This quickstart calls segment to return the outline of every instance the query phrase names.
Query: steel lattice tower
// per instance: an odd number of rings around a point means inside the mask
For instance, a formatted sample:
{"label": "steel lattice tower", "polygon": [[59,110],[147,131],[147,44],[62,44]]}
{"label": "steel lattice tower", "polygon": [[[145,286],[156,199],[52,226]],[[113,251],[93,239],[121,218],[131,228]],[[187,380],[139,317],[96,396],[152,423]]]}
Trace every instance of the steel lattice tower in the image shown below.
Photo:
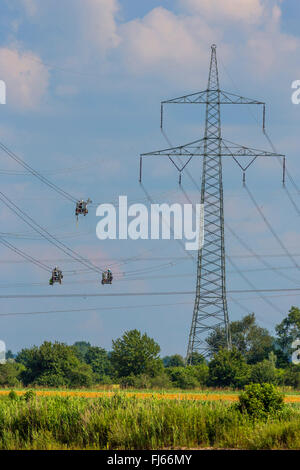
{"label": "steel lattice tower", "polygon": [[[181,185],[181,175],[192,158],[196,156],[203,157],[203,163],[201,193],[201,202],[204,206],[205,215],[204,220],[204,246],[198,251],[196,293],[187,351],[187,362],[191,361],[192,353],[197,351],[204,356],[209,355],[209,348],[205,338],[219,327],[223,327],[225,332],[225,344],[229,350],[231,346],[231,342],[227,304],[225,274],[224,214],[223,205],[222,157],[232,157],[242,171],[244,182],[246,171],[258,157],[279,157],[283,159],[283,183],[285,179],[285,159],[284,155],[243,146],[224,139],[221,134],[220,105],[262,105],[263,109],[262,129],[265,133],[265,103],[221,90],[219,86],[219,78],[216,51],[216,46],[212,44],[208,83],[206,90],[161,102],[161,129],[163,129],[163,108],[165,104],[206,104],[206,109],[204,138],[192,142],[187,144],[146,153],[140,155],[140,172],[139,181],[142,182],[142,161],[144,157],[152,156],[156,157],[161,156],[168,158],[179,172],[179,181]],[[241,164],[240,159],[246,157],[246,161]],[[186,158],[185,162],[180,161],[182,157]]]}
{"label": "steel lattice tower", "polygon": [[215,45],[212,45],[209,75],[206,96],[206,109],[203,164],[201,192],[201,204],[204,204],[205,211],[204,234],[204,247],[198,251],[196,294],[187,352],[187,361],[195,350],[206,356],[207,352],[205,338],[214,328],[224,326],[227,348],[231,347],[230,333],[226,294],[225,268],[224,221],[221,145],[220,95],[218,69]]}

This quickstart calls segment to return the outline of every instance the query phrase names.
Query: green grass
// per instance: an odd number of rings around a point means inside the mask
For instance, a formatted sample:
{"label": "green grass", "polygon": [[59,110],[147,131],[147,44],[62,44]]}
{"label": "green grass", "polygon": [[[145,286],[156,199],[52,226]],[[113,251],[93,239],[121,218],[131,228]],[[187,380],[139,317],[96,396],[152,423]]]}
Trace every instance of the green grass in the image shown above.
{"label": "green grass", "polygon": [[212,447],[219,448],[262,449],[300,449],[300,405],[286,405],[284,411],[280,417],[266,421],[254,421],[238,412],[231,404],[216,402],[161,400],[155,398],[139,399],[127,396],[123,393],[118,393],[111,397],[100,397],[95,399],[79,397],[39,397],[26,401],[22,399],[12,400],[8,397],[0,397],[0,449],[131,449],[190,448]]}

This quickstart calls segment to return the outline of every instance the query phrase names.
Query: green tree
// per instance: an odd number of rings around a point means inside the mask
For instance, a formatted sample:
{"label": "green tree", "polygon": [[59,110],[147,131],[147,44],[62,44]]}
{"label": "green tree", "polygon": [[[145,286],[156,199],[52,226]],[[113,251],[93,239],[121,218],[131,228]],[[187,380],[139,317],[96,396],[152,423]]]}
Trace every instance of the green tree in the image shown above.
{"label": "green tree", "polygon": [[7,350],[6,354],[5,355],[6,360],[12,360],[14,359],[14,355],[11,350]]}
{"label": "green tree", "polygon": [[92,345],[88,342],[84,341],[78,341],[74,343],[73,346],[78,357],[82,362],[85,361],[85,356],[91,346]]}
{"label": "green tree", "polygon": [[292,354],[292,345],[293,341],[300,338],[300,309],[296,307],[292,306],[288,313],[287,317],[279,324],[275,328],[277,335],[277,343],[284,355],[285,355],[286,361],[288,363]]}
{"label": "green tree", "polygon": [[[253,364],[261,361],[267,358],[269,353],[272,351],[274,339],[272,338],[267,329],[261,327],[256,324],[255,314],[248,314],[239,321],[230,322],[230,328],[232,341],[232,345],[243,354],[249,364]],[[226,346],[225,341],[225,332],[224,328],[218,327],[208,336],[207,341],[211,355],[214,354]]]}
{"label": "green tree", "polygon": [[191,365],[188,369],[188,367],[171,367],[167,369],[167,372],[172,382],[173,386],[174,386],[181,389],[191,389],[195,388],[200,385],[199,384],[199,383],[193,372],[190,369]]}
{"label": "green tree", "polygon": [[119,377],[125,377],[131,375],[148,374],[146,375],[154,376],[161,372],[163,365],[161,359],[159,358],[160,346],[151,338],[145,333],[142,335],[140,331],[133,329],[135,330],[126,331],[122,337],[112,342],[113,346],[112,351],[110,356],[112,364],[116,372]]}
{"label": "green tree", "polygon": [[267,383],[277,384],[279,377],[275,365],[274,360],[270,359],[267,359],[255,364],[251,367],[251,376],[250,378],[251,382],[260,384]]}
{"label": "green tree", "polygon": [[190,364],[193,365],[198,365],[203,364],[205,363],[205,359],[204,356],[196,351],[193,351],[190,357]]}
{"label": "green tree", "polygon": [[84,358],[85,362],[91,366],[97,382],[101,382],[106,381],[108,377],[112,376],[113,372],[112,369],[112,365],[106,350],[100,347],[94,346],[90,346],[87,351]]}
{"label": "green tree", "polygon": [[250,375],[250,366],[246,364],[245,359],[241,353],[235,348],[230,351],[222,349],[217,352],[209,363],[209,382],[212,386],[221,387],[235,387],[239,388],[244,386],[249,381]]}
{"label": "green tree", "polygon": [[284,371],[284,385],[290,386],[298,390],[300,389],[300,365],[290,364]]}
{"label": "green tree", "polygon": [[178,354],[174,354],[176,355],[166,356],[163,359],[163,363],[165,367],[183,367],[185,364],[184,360],[182,356]]}
{"label": "green tree", "polygon": [[57,342],[53,343],[49,342],[44,342],[39,348],[35,346],[29,349],[24,349],[17,355],[16,362],[24,365],[25,369],[21,374],[21,378],[25,385],[34,384],[45,386],[57,387],[62,386],[78,387],[83,386],[91,386],[93,378],[93,373],[90,366],[81,362],[76,355],[73,347],[65,344]]}
{"label": "green tree", "polygon": [[167,372],[172,382],[173,386],[183,389],[188,389],[206,385],[208,380],[209,372],[208,366],[205,364],[200,364],[195,366],[177,367],[171,367],[166,369]]}
{"label": "green tree", "polygon": [[9,387],[14,387],[20,385],[21,385],[21,373],[24,371],[25,367],[21,364],[20,364],[13,362],[7,362],[3,364],[0,364],[0,386]]}

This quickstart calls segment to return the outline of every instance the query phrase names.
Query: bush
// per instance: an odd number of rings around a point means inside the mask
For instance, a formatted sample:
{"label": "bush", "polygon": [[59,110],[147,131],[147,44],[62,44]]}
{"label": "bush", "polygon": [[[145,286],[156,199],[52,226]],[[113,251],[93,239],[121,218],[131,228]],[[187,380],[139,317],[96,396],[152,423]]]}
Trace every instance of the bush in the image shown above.
{"label": "bush", "polygon": [[269,383],[278,384],[278,376],[277,371],[273,363],[269,360],[265,360],[257,363],[251,367],[251,376],[250,378],[251,382],[256,383]]}
{"label": "bush", "polygon": [[22,384],[20,379],[22,373],[25,368],[23,365],[13,362],[7,362],[4,364],[0,364],[0,386],[17,387],[21,385]]}
{"label": "bush", "polygon": [[132,373],[131,375],[124,377],[122,377],[119,381],[121,388],[123,388],[134,387],[136,382],[136,375],[135,377]]}
{"label": "bush", "polygon": [[209,364],[209,384],[216,387],[227,387],[242,388],[245,384],[249,383],[251,367],[246,363],[244,358],[240,352],[236,349],[230,350],[223,349],[216,353]]}
{"label": "bush", "polygon": [[9,399],[13,401],[17,401],[19,397],[18,397],[17,393],[13,390],[11,390],[8,395]]}
{"label": "bush", "polygon": [[193,370],[191,370],[195,368],[192,366],[188,367],[171,367],[167,369],[167,372],[173,385],[178,388],[185,389],[191,389],[195,388],[200,385],[195,374]]}
{"label": "bush", "polygon": [[153,377],[146,374],[141,374],[136,376],[132,375],[125,377],[120,379],[120,384],[122,388],[127,388],[129,387],[137,389],[153,389],[151,388],[160,389],[164,388],[167,389],[172,387],[172,384],[168,375],[164,371],[160,374]]}
{"label": "bush", "polygon": [[296,389],[300,389],[300,366],[298,365],[291,365],[284,371],[284,375],[283,382],[284,380],[284,385],[291,386]]}
{"label": "bush", "polygon": [[26,400],[27,402],[35,398],[36,397],[36,393],[32,390],[28,390],[24,395],[25,402]]}
{"label": "bush", "polygon": [[162,373],[154,377],[151,377],[150,380],[150,387],[156,389],[168,389],[172,388],[172,383],[167,373],[163,372]]}
{"label": "bush", "polygon": [[239,396],[239,400],[238,409],[243,413],[245,413],[254,418],[259,419],[264,419],[268,417],[276,416],[284,407],[284,395],[272,384],[265,383],[263,384],[250,384],[246,386],[244,391]]}
{"label": "bush", "polygon": [[185,364],[184,360],[182,356],[178,354],[174,354],[176,355],[169,356],[165,356],[163,359],[163,363],[164,367],[183,367]]}
{"label": "bush", "polygon": [[207,364],[203,363],[198,363],[198,365],[191,366],[191,370],[194,375],[197,379],[199,383],[200,386],[204,386],[208,384],[209,378],[209,368]]}

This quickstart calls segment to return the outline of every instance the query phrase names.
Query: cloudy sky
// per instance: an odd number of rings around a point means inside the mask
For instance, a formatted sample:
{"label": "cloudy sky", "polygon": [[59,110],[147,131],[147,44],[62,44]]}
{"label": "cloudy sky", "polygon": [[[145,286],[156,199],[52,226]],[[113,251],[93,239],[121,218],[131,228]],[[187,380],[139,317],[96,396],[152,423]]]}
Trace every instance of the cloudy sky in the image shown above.
{"label": "cloudy sky", "polygon": [[[142,201],[147,197],[138,183],[138,157],[140,153],[167,147],[166,141],[159,130],[160,100],[206,89],[211,44],[216,42],[221,86],[225,90],[267,102],[266,124],[268,132],[278,152],[287,155],[287,166],[296,184],[287,181],[286,190],[281,185],[281,169],[277,161],[267,159],[256,162],[247,173],[247,183],[276,234],[269,230],[243,188],[241,172],[231,160],[223,161],[225,207],[228,290],[251,289],[291,289],[299,286],[299,225],[300,203],[296,185],[300,181],[298,146],[300,107],[291,103],[292,82],[300,78],[300,4],[296,0],[64,0],[2,0],[0,8],[0,77],[7,85],[7,103],[0,106],[0,141],[10,149],[64,190],[78,198],[91,198],[94,203],[88,216],[76,223],[73,204],[29,174],[0,150],[1,192],[63,243],[102,267],[112,267],[117,279],[112,286],[101,286],[98,273],[87,270],[43,239],[0,202],[1,237],[18,248],[51,266],[58,264],[65,272],[64,285],[48,286],[49,274],[25,261],[6,247],[0,247],[1,275],[0,288],[0,337],[12,351],[48,340],[71,343],[82,339],[109,349],[113,338],[120,336],[126,329],[138,328],[152,336],[161,344],[163,354],[185,353],[193,308],[193,295],[161,296],[91,297],[87,294],[192,291],[195,287],[196,265],[175,241],[99,241],[96,236],[96,204],[118,200],[119,195],[127,195],[130,201]],[[257,293],[231,294],[228,300],[230,318],[234,320],[254,311],[260,324],[270,329],[284,317],[291,305],[298,305],[299,296],[288,292],[278,292],[260,297]],[[271,151],[270,145],[262,133],[260,111],[255,107],[232,106],[222,110],[222,131],[224,138],[244,145]],[[149,160],[144,168],[144,187],[155,202],[187,202],[186,196],[178,187],[178,176],[174,167],[161,160]],[[166,133],[174,146],[203,137],[204,110],[201,106],[172,106],[165,113]],[[86,298],[1,298],[6,295],[42,295],[50,294],[86,293]],[[191,201],[199,203],[199,191],[187,175],[183,175],[183,187]],[[189,169],[199,185],[201,180],[201,160],[196,158]]]}

